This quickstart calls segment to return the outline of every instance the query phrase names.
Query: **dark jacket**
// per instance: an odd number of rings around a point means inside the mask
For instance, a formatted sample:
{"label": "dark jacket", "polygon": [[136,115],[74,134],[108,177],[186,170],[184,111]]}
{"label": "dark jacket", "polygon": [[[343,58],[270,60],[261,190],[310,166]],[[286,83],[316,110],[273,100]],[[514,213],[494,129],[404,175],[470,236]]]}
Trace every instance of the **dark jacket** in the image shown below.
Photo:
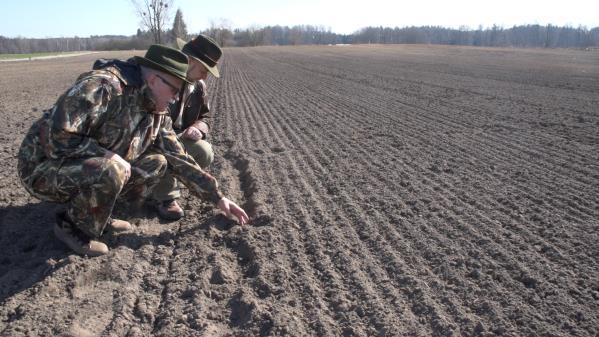
{"label": "dark jacket", "polygon": [[[209,126],[207,119],[211,118],[209,105],[207,99],[205,81],[195,81],[195,90],[183,102],[182,98],[187,87],[180,91],[180,99],[175,103],[169,106],[170,115],[173,122],[173,127],[178,134],[186,129],[197,121],[202,121]],[[182,116],[179,116],[181,103],[184,107]],[[201,130],[205,138],[208,130]],[[184,85],[189,86],[189,83]]]}

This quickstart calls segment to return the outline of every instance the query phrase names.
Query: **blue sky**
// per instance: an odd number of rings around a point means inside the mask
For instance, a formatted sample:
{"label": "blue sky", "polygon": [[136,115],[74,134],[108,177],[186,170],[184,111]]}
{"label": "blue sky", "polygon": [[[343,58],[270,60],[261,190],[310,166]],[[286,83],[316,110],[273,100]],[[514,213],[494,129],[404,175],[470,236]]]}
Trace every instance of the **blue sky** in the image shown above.
{"label": "blue sky", "polygon": [[[338,33],[350,33],[369,25],[394,27],[432,25],[457,28],[464,25],[474,29],[480,25],[487,27],[497,24],[506,27],[522,24],[546,24],[599,27],[599,0],[572,0],[568,1],[536,0],[496,0],[492,1],[458,0],[451,1],[433,0],[304,0],[300,1],[270,0],[229,0],[217,1],[195,0],[174,0],[174,8],[181,8],[189,33],[196,33],[207,28],[213,23],[227,22],[232,28],[247,28],[252,26],[309,24],[327,27]],[[139,21],[130,0],[66,0],[62,1],[24,0],[3,0],[0,5],[0,35],[7,37],[86,37],[92,35],[132,35],[138,30]]]}

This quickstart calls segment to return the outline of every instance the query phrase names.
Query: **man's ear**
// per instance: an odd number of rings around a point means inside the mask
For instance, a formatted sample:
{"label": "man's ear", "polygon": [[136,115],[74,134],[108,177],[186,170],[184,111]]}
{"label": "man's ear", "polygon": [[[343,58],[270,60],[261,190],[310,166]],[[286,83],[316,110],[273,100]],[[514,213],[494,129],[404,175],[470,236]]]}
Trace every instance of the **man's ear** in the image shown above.
{"label": "man's ear", "polygon": [[157,78],[155,74],[153,73],[149,73],[146,79],[146,81],[151,90],[152,89],[155,87]]}

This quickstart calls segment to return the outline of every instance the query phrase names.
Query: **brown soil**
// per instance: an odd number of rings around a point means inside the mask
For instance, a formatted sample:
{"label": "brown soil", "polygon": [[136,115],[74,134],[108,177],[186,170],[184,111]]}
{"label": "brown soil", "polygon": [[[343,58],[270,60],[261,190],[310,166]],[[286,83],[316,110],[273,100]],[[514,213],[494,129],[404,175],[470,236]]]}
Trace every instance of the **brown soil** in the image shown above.
{"label": "brown soil", "polygon": [[20,186],[15,171],[17,150],[28,126],[99,56],[127,57],[131,54],[91,55],[63,59],[0,64],[0,110],[6,129],[0,137],[0,336],[463,336],[595,336],[599,334],[599,59],[598,51],[489,49],[425,46],[332,46],[328,47],[278,47],[226,49],[219,80],[209,82],[214,119],[213,141],[218,156],[211,170],[218,178],[224,191],[251,212],[253,224],[243,229],[227,220],[210,205],[186,194],[182,201],[188,217],[176,223],[161,223],[150,208],[133,218],[134,232],[104,237],[112,251],[99,259],[75,256],[51,234],[54,213],[61,206],[35,200]]}

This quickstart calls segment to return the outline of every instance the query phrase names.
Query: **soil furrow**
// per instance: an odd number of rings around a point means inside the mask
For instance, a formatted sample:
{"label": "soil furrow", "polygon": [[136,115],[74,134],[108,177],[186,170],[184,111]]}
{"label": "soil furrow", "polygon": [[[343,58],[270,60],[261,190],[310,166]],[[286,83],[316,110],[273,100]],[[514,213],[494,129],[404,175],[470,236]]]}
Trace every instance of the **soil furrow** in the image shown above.
{"label": "soil furrow", "polygon": [[[323,218],[324,214],[323,216],[316,216],[317,219],[321,219],[321,217],[323,221],[326,221],[326,218]],[[299,142],[300,144],[307,143],[313,143],[311,142],[306,142],[301,141]],[[307,153],[308,151],[308,153],[312,151],[308,150]],[[286,130],[290,130],[288,129],[286,128]]]}

